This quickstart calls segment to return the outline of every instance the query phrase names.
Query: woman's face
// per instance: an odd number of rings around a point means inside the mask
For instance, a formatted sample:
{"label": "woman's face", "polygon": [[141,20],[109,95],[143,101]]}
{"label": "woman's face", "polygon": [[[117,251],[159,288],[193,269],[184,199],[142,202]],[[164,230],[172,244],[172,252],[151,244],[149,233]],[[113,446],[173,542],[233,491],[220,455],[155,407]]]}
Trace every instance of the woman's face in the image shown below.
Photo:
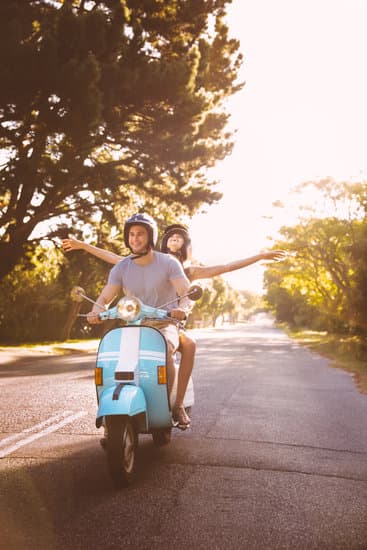
{"label": "woman's face", "polygon": [[184,244],[184,238],[179,234],[173,234],[168,238],[167,242],[167,246],[168,250],[174,253],[176,253],[181,249]]}

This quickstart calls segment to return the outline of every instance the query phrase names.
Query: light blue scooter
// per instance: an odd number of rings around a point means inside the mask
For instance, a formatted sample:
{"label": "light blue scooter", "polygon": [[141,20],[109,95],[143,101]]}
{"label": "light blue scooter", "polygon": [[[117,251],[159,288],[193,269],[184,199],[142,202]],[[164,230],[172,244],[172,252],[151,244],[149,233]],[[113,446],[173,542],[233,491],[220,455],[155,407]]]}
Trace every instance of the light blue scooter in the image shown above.
{"label": "light blue scooter", "polygon": [[[175,399],[178,365],[176,365],[176,379],[169,396],[167,382],[167,347],[165,339],[157,329],[144,325],[144,319],[169,319],[166,310],[144,305],[140,300],[134,297],[123,297],[114,308],[98,313],[100,320],[120,319],[125,322],[126,326],[115,328],[106,333],[100,341],[95,370],[95,380],[98,404],[96,427],[105,427],[105,446],[109,471],[115,486],[119,488],[126,486],[133,480],[135,472],[136,454],[139,433],[152,435],[154,443],[160,446],[170,442],[172,427],[175,425],[172,418],[171,407]],[[194,402],[193,384],[190,379],[184,402],[185,409],[189,410]],[[202,288],[195,285],[190,288],[187,295],[191,300],[198,300],[202,294]],[[92,302],[81,287],[75,287],[72,291],[73,299],[80,301],[84,298]]]}

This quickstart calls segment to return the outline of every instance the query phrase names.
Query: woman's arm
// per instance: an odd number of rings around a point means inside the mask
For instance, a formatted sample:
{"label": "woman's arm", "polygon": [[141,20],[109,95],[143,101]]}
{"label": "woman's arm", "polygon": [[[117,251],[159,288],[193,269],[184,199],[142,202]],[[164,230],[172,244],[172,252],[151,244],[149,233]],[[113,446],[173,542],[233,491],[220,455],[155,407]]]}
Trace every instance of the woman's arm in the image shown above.
{"label": "woman's arm", "polygon": [[189,272],[190,280],[210,278],[229,272],[234,271],[253,264],[261,260],[280,260],[284,258],[285,253],[281,250],[272,250],[274,251],[263,252],[253,256],[222,265],[210,266],[191,266],[186,270]]}
{"label": "woman's arm", "polygon": [[112,252],[99,248],[80,240],[70,237],[62,240],[62,246],[64,251],[67,252],[80,249],[85,251],[108,263],[112,264],[116,264],[124,258]]}

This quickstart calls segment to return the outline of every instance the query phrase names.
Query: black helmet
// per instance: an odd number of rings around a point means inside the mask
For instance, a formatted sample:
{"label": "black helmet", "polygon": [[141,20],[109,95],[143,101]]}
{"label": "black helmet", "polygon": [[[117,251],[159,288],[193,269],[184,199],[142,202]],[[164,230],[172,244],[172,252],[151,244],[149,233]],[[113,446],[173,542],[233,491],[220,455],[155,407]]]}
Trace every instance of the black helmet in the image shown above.
{"label": "black helmet", "polygon": [[149,247],[154,248],[157,243],[158,237],[158,229],[157,225],[155,221],[152,217],[147,214],[143,213],[138,213],[133,215],[125,222],[124,229],[124,242],[126,247],[130,249],[129,242],[129,231],[132,225],[141,225],[147,228],[148,232],[149,240]]}
{"label": "black helmet", "polygon": [[183,237],[184,243],[181,249],[175,254],[182,263],[188,258],[188,248],[191,244],[191,239],[188,230],[184,225],[178,224],[172,224],[166,228],[163,234],[161,244],[161,252],[166,253],[173,253],[168,250],[167,244],[168,240],[172,235],[177,234]]}

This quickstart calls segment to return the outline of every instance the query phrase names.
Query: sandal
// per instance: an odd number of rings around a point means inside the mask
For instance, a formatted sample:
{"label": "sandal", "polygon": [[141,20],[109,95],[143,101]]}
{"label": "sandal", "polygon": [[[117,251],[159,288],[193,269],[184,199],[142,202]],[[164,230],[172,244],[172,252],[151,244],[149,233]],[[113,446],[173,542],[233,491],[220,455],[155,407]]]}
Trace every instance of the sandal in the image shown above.
{"label": "sandal", "polygon": [[186,412],[184,407],[182,406],[178,406],[180,407],[175,407],[172,412],[173,422],[174,422],[174,426],[177,427],[182,430],[185,430],[190,427],[190,423],[191,423],[190,419]]}

